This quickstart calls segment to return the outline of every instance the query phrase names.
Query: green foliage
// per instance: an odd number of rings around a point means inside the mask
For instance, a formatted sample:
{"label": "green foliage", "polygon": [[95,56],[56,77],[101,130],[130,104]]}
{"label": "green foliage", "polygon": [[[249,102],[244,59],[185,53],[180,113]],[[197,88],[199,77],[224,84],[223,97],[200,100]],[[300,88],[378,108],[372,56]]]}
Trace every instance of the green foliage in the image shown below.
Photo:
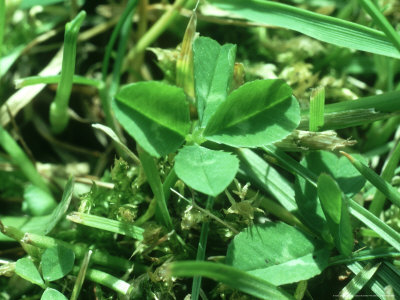
{"label": "green foliage", "polygon": [[42,295],[41,300],[67,300],[67,298],[62,294],[58,291],[54,289],[50,288],[47,288]]}
{"label": "green foliage", "polygon": [[175,169],[177,176],[183,180],[186,184],[196,190],[208,195],[216,196],[222,192],[232,181],[235,176],[239,166],[239,160],[234,156],[226,152],[212,150],[196,145],[191,146],[186,146],[181,149],[175,159]]}
{"label": "green foliage", "polygon": [[74,264],[75,257],[75,253],[69,248],[64,247],[60,245],[52,248],[46,249],[42,255],[41,259],[41,263],[43,278],[47,281],[54,281],[59,279],[63,277],[69,273],[72,269]]}
{"label": "green foliage", "polygon": [[352,227],[350,223],[350,216],[346,200],[342,198],[342,193],[338,185],[330,175],[323,173],[318,177],[318,195],[331,233],[334,239],[335,244],[340,253],[346,256],[350,256],[352,252],[354,244],[354,240],[352,232]]}
{"label": "green foliage", "polygon": [[16,263],[15,270],[16,274],[23,278],[24,279],[38,285],[42,287],[44,286],[44,282],[38,270],[32,260],[27,257],[19,259]]}
{"label": "green foliage", "polygon": [[238,234],[229,245],[226,257],[226,263],[244,271],[252,275],[267,281],[275,285],[281,285],[309,279],[321,273],[328,265],[330,250],[321,242],[295,228],[284,223],[275,223],[269,222],[262,225],[255,225]]}
{"label": "green foliage", "polygon": [[[65,299],[64,292],[73,299],[110,299],[118,296],[132,299],[243,298],[279,299],[326,298],[340,293],[343,298],[356,297],[362,288],[367,294],[396,299],[400,295],[398,261],[400,254],[398,173],[399,147],[395,148],[400,107],[398,48],[400,39],[394,29],[398,19],[395,2],[363,1],[287,1],[243,0],[198,2],[201,18],[197,26],[197,1],[176,0],[168,9],[158,10],[165,1],[102,1],[90,9],[82,31],[84,1],[65,2],[42,0],[16,2],[0,0],[0,117],[0,185],[2,212],[0,222],[2,257],[0,275],[14,276],[11,280],[0,278],[0,298]],[[151,56],[144,52],[151,46],[162,47],[166,45],[175,49],[152,48],[166,76],[162,81]],[[56,90],[56,98],[50,108],[50,123],[41,119],[48,111],[48,100]],[[348,273],[347,268],[357,275],[346,287],[340,276]],[[188,20],[180,16],[187,11],[193,11],[181,44],[177,46]],[[65,25],[64,49],[59,29],[72,17],[72,21]],[[341,149],[354,154],[341,157],[335,152]],[[229,27],[211,26],[211,22],[229,24]],[[386,196],[394,203],[391,207],[384,205]],[[42,90],[34,105],[27,105]],[[153,23],[153,11],[156,7],[158,19]],[[372,56],[343,47],[370,52]],[[321,290],[321,281],[331,283]],[[371,23],[383,32],[367,27]]]}
{"label": "green foliage", "polygon": [[206,37],[198,37],[193,44],[194,60],[194,72],[195,88],[197,103],[197,108],[201,127],[205,127],[217,108],[227,97],[232,79],[236,53],[236,46],[231,44],[219,45],[218,42]]}
{"label": "green foliage", "polygon": [[298,101],[291,97],[292,91],[290,87],[281,80],[261,80],[247,83],[231,93],[226,100],[218,107],[205,128],[204,134],[208,140],[236,147],[255,147],[273,143],[282,139],[288,135],[297,127],[300,121]]}
{"label": "green foliage", "polygon": [[189,107],[185,95],[181,89],[159,82],[140,82],[133,84],[127,85],[116,95],[116,99],[113,103],[113,109],[118,120],[125,129],[140,145],[145,150],[153,156],[158,157],[166,155],[177,150],[183,144],[185,137],[189,132]]}

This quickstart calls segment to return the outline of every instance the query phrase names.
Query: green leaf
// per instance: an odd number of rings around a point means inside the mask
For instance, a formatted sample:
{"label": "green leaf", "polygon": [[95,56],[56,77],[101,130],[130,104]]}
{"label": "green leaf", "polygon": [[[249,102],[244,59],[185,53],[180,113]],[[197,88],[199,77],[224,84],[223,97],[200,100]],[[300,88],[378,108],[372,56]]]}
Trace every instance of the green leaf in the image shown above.
{"label": "green leaf", "polygon": [[257,80],[245,84],[231,93],[226,100],[218,108],[211,118],[204,132],[205,137],[210,140],[218,143],[222,143],[236,147],[256,147],[272,143],[282,139],[291,133],[298,125],[300,121],[300,116],[299,105],[296,99],[291,98],[292,91],[290,87],[281,80]]}
{"label": "green leaf", "polygon": [[[320,151],[308,153],[301,162],[301,165],[314,174],[318,176],[322,173],[330,174],[335,179],[343,193],[350,197],[357,193],[365,184],[365,180],[350,163],[341,157],[339,158],[333,153],[325,151]],[[318,195],[317,190],[314,185],[309,182],[300,175],[296,175],[295,187],[296,195],[296,199],[302,219],[311,229],[321,234],[328,240],[329,231],[324,212],[323,212],[320,201],[318,201]]]}
{"label": "green leaf", "polygon": [[190,126],[188,102],[182,89],[168,85],[164,83],[152,81],[129,84],[121,89],[113,102],[113,109],[118,120],[124,128],[140,145],[143,149],[153,156],[158,157],[166,155],[175,151],[183,144],[185,137],[189,132]]}
{"label": "green leaf", "polygon": [[261,299],[294,299],[292,296],[282,289],[273,285],[269,282],[260,278],[251,275],[236,268],[222,264],[208,262],[188,261],[183,261],[179,262],[173,262],[168,266],[172,276],[179,277],[186,277],[201,276],[213,279],[245,293]]}
{"label": "green leaf", "polygon": [[59,245],[55,247],[49,248],[44,251],[41,262],[43,278],[48,281],[54,281],[59,279],[63,277],[71,271],[73,267],[75,258],[75,254],[72,249]]}
{"label": "green leaf", "polygon": [[217,108],[226,98],[229,91],[230,83],[232,79],[236,53],[236,46],[232,44],[226,44],[222,46],[217,42],[207,37],[198,37],[193,44],[194,62],[194,69],[195,89],[198,113],[200,122],[202,127],[206,126],[210,118]]}
{"label": "green leaf", "polygon": [[18,260],[17,260],[15,268],[15,273],[24,279],[38,285],[42,287],[44,286],[44,282],[40,275],[40,274],[33,262],[29,258],[25,257]]}
{"label": "green leaf", "polygon": [[208,195],[216,196],[222,192],[233,180],[237,172],[239,165],[239,160],[232,154],[221,151],[212,150],[196,145],[183,147],[175,158],[175,169],[177,176],[189,186],[194,189]]}
{"label": "green leaf", "polygon": [[278,26],[289,29],[294,30],[319,40],[339,46],[397,58],[400,58],[400,54],[383,32],[378,31],[361,25],[340,19],[315,13],[310,11],[283,4],[270,1],[250,0],[233,0],[229,1],[223,0],[213,0],[210,2],[220,8],[231,12],[240,17],[262,24]]}
{"label": "green leaf", "polygon": [[64,216],[70,204],[72,198],[74,186],[74,182],[73,177],[70,177],[66,185],[65,186],[61,202],[57,205],[57,206],[53,211],[51,215],[49,215],[50,220],[49,221],[46,225],[46,229],[44,233],[46,235],[51,232],[51,231]]}
{"label": "green leaf", "polygon": [[67,300],[67,299],[63,294],[56,290],[51,288],[47,288],[42,295],[41,300]]}
{"label": "green leaf", "polygon": [[323,211],[324,209],[325,216],[329,217],[335,224],[339,224],[341,219],[342,200],[341,191],[339,187],[332,177],[326,173],[322,173],[318,179],[318,195],[322,205]]}
{"label": "green leaf", "polygon": [[321,273],[328,265],[329,253],[331,252],[323,244],[316,241],[311,237],[302,232],[296,228],[283,223],[274,223],[270,222],[265,224],[253,226],[237,235],[234,240],[230,243],[226,257],[227,264],[247,272],[259,278],[270,282],[275,285],[281,285],[309,279]]}
{"label": "green leaf", "polygon": [[351,255],[353,249],[354,241],[347,202],[342,198],[342,193],[339,187],[335,181],[330,175],[324,173],[319,176],[317,186],[318,184],[318,195],[331,233],[334,238],[335,244],[340,253],[347,256]]}

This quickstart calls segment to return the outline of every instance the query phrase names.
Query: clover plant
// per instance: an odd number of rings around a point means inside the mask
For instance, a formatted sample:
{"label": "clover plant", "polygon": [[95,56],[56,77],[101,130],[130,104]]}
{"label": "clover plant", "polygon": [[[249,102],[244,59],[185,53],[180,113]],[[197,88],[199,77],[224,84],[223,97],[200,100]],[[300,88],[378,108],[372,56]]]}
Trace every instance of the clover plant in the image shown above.
{"label": "clover plant", "polygon": [[189,102],[183,89],[161,82],[154,81],[138,82],[124,86],[116,95],[113,104],[113,109],[117,119],[125,129],[146,152],[156,158],[179,151],[175,158],[175,170],[178,177],[190,187],[209,196],[217,196],[231,183],[239,168],[239,159],[226,147],[221,150],[213,150],[220,144],[236,148],[243,147],[258,147],[274,143],[286,137],[300,124],[300,111],[298,102],[292,95],[292,90],[284,81],[277,79],[252,81],[246,83],[235,90],[231,90],[234,70],[236,46],[228,44],[222,46],[212,39],[205,37],[198,37],[193,44],[195,105],[197,109],[198,119],[190,119]]}

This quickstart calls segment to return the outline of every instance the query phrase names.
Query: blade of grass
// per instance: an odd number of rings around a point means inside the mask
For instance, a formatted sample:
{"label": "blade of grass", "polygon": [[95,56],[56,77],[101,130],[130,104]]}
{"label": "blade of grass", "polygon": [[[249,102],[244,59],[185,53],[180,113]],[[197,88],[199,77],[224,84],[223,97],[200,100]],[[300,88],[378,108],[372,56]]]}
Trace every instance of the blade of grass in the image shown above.
{"label": "blade of grass", "polygon": [[318,87],[312,91],[310,99],[310,114],[309,127],[309,131],[318,131],[324,124],[324,112],[325,96],[325,92],[324,87]]}
{"label": "blade of grass", "polygon": [[373,260],[381,258],[400,258],[400,252],[391,247],[386,247],[384,248],[380,248],[364,250],[358,251],[353,253],[351,257],[346,257],[342,255],[331,257],[329,265],[332,266],[334,265],[349,264],[359,261]]}
{"label": "blade of grass", "polygon": [[129,223],[110,219],[103,217],[88,214],[79,212],[73,212],[67,216],[67,219],[73,222],[87,226],[104,230],[116,233],[134,238],[134,239],[143,240],[143,235],[144,229],[133,225]]}
{"label": "blade of grass", "polygon": [[172,230],[172,222],[166,203],[163,187],[161,181],[156,164],[153,157],[139,147],[138,148],[138,152],[140,161],[143,168],[149,184],[156,200],[156,217],[168,230]]}
{"label": "blade of grass", "polygon": [[71,176],[65,186],[61,201],[49,217],[51,217],[49,221],[46,225],[46,229],[44,232],[45,236],[46,235],[52,231],[60,220],[62,219],[67,211],[69,206],[72,199],[73,192],[74,188],[74,178],[72,177]]}
{"label": "blade of grass", "polygon": [[[122,295],[128,296],[132,292],[133,288],[129,283],[103,271],[95,269],[88,268],[85,277],[89,280],[93,282],[98,283],[111,289]],[[76,266],[72,269],[74,274],[79,274],[79,268],[80,267]]]}
{"label": "blade of grass", "polygon": [[114,131],[110,128],[106,126],[99,124],[92,124],[92,127],[97,129],[100,130],[106,134],[117,144],[118,144],[121,149],[125,151],[132,160],[138,165],[140,164],[140,159],[123,143],[122,142]]}
{"label": "blade of grass", "polygon": [[383,32],[378,31],[355,23],[332,17],[319,14],[287,5],[270,1],[250,0],[245,1],[241,0],[233,0],[229,1],[221,0],[212,0],[210,2],[218,7],[231,12],[246,19],[263,24],[273,25],[297,31],[304,34],[319,40],[339,46],[368,52],[396,58],[400,58],[400,54]]}
{"label": "blade of grass", "polygon": [[[356,100],[346,101],[325,105],[324,110],[324,124],[320,130],[340,129],[365,124],[384,119],[399,114],[400,108],[400,101],[398,101],[400,95],[400,91],[394,91],[378,95],[360,98]],[[310,112],[308,108],[301,111],[302,118],[299,127],[296,129],[307,130],[309,126]]]}
{"label": "blade of grass", "polygon": [[391,245],[397,250],[400,251],[400,234],[392,228],[386,224],[374,215],[354,201],[350,199],[349,202],[350,209],[350,213],[359,220],[378,234],[384,240]]}
{"label": "blade of grass", "polygon": [[373,185],[387,197],[394,204],[400,207],[400,193],[392,186],[388,182],[383,179],[371,169],[365,165],[361,162],[350,155],[342,151],[339,152],[349,159],[349,160],[358,171]]}
{"label": "blade of grass", "polygon": [[282,289],[273,285],[269,282],[227,265],[208,262],[188,261],[182,261],[178,262],[174,262],[169,265],[169,270],[172,276],[179,277],[203,276],[223,283],[233,288],[262,299],[294,299],[293,297]]}
{"label": "blade of grass", "polygon": [[400,37],[396,31],[381,12],[371,0],[361,0],[360,3],[363,8],[372,18],[378,27],[385,33],[387,37],[398,50],[400,51]]}
{"label": "blade of grass", "polygon": [[[382,179],[388,182],[390,182],[390,181],[394,175],[396,167],[398,166],[400,159],[400,143],[398,143],[395,148],[394,150],[390,155],[388,159],[386,164],[384,165],[383,170],[381,176]],[[377,216],[379,216],[383,209],[385,202],[385,196],[378,188],[374,196],[369,209],[371,213],[372,213]]]}
{"label": "blade of grass", "polygon": [[373,266],[369,264],[368,264],[359,272],[357,274],[341,291],[339,294],[339,299],[351,299],[355,297],[359,291],[363,288],[376,272],[378,269],[381,263],[379,263]]}
{"label": "blade of grass", "polygon": [[64,45],[62,66],[60,82],[58,86],[55,98],[50,107],[50,121],[52,129],[55,133],[59,133],[63,131],[67,125],[69,120],[68,109],[68,105],[71,92],[72,89],[73,77],[75,71],[76,51],[77,39],[80,27],[86,16],[86,11],[81,11],[72,21],[66,24],[66,28],[64,40]]}
{"label": "blade of grass", "polygon": [[[204,261],[207,243],[209,228],[209,221],[204,221],[202,225],[201,230],[200,237],[197,250],[196,261]],[[202,277],[200,276],[194,276],[193,279],[192,288],[191,299],[194,300],[198,300],[200,292],[201,286]],[[213,206],[214,202],[214,197],[209,196],[207,200],[206,207],[207,210],[211,210]]]}
{"label": "blade of grass", "polygon": [[92,250],[88,250],[83,259],[77,276],[75,282],[70,299],[71,300],[77,300],[81,290],[86,275],[90,260],[91,256],[93,252]]}
{"label": "blade of grass", "polygon": [[[20,88],[32,85],[41,84],[59,84],[61,79],[61,75],[55,75],[51,76],[34,76],[17,79],[15,82],[16,89],[20,89]],[[87,78],[82,76],[77,75],[73,75],[73,84],[78,84],[91,86],[95,87],[99,90],[102,86],[103,82],[99,80]]]}
{"label": "blade of grass", "polygon": [[[40,174],[38,172],[33,164],[22,149],[19,146],[5,129],[0,126],[0,144],[3,148],[8,154],[11,158],[14,163],[20,168],[22,172],[25,176],[30,182],[44,191],[50,195],[51,195],[50,190]],[[54,205],[55,207],[56,203],[53,198]]]}
{"label": "blade of grass", "polygon": [[[400,251],[400,234],[383,222],[378,218],[353,200],[349,198],[349,210],[351,214],[367,226],[379,234],[381,238]],[[290,172],[300,175],[316,188],[317,176],[304,167],[299,163],[291,157],[285,153],[280,151],[273,146],[263,146],[262,149],[277,159],[280,164]]]}
{"label": "blade of grass", "polygon": [[[103,87],[100,91],[100,97],[107,124],[111,129],[115,131],[122,140],[123,136],[117,123],[111,108],[111,100],[115,95],[119,87],[121,71],[122,65],[131,28],[131,21],[137,5],[138,0],[130,0],[122,15],[122,17],[114,29],[110,40],[107,46],[106,53],[103,61],[102,76],[103,82],[105,83]],[[119,41],[117,49],[116,58],[113,67],[111,83],[106,85],[108,66],[111,52],[117,37],[119,34]],[[120,152],[118,145],[116,150]]]}

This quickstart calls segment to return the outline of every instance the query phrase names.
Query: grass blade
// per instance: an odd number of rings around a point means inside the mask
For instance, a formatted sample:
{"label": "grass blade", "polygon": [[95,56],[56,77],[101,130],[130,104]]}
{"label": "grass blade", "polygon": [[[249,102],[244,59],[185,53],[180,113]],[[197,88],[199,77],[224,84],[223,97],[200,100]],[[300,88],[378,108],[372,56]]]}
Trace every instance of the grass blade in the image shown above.
{"label": "grass blade", "polygon": [[64,42],[64,46],[61,76],[60,82],[58,86],[55,98],[50,107],[50,121],[52,129],[55,133],[59,133],[63,131],[67,125],[69,120],[68,111],[68,104],[72,88],[73,81],[73,77],[75,70],[76,51],[77,39],[80,27],[86,15],[86,11],[81,11],[72,21],[66,24],[66,28]]}
{"label": "grass blade", "polygon": [[390,227],[374,215],[354,201],[349,199],[350,213],[359,220],[378,234],[384,240],[391,245],[397,250],[400,251],[400,237],[399,233]]}
{"label": "grass blade", "polygon": [[372,277],[378,269],[381,263],[375,264],[377,265],[372,266],[368,264],[359,272],[357,274],[341,291],[339,295],[339,299],[350,299],[354,298],[357,294],[367,283]]}
{"label": "grass blade", "polygon": [[[324,124],[320,130],[339,129],[366,124],[393,116],[399,113],[400,109],[400,101],[397,101],[400,94],[399,90],[378,95],[360,98],[356,100],[346,101],[325,105],[324,110]],[[302,130],[306,130],[309,128],[310,116],[310,112],[307,108],[301,111],[302,118],[298,129]]]}
{"label": "grass blade", "polygon": [[318,131],[324,124],[324,112],[325,96],[325,92],[324,87],[318,87],[312,91],[310,99],[310,114],[309,127],[309,131]]}
{"label": "grass blade", "polygon": [[140,160],[144,170],[146,176],[153,193],[156,200],[156,216],[160,222],[170,230],[172,229],[172,222],[166,203],[165,196],[163,188],[156,164],[153,157],[149,155],[149,154],[139,147],[138,146],[138,151]]}
{"label": "grass blade", "polygon": [[400,193],[396,189],[383,179],[371,169],[358,160],[346,153],[341,151],[340,153],[347,157],[349,160],[364,177],[379,190],[390,200],[396,205],[400,208]]}
{"label": "grass blade", "polygon": [[179,262],[170,263],[169,270],[172,276],[181,277],[203,276],[223,283],[233,288],[262,299],[294,299],[292,296],[280,288],[275,286],[268,282],[233,267],[227,265],[208,262],[186,261]]}
{"label": "grass blade", "polygon": [[67,216],[67,219],[73,222],[87,226],[104,230],[124,235],[134,238],[134,239],[143,240],[143,235],[144,229],[125,222],[110,219],[103,217],[77,212],[73,212]]}
{"label": "grass blade", "polygon": [[[400,160],[400,144],[399,142],[392,153],[391,153],[389,158],[383,169],[381,176],[382,179],[388,182],[391,180],[394,174]],[[369,209],[374,215],[379,216],[384,206],[386,197],[385,196],[380,190],[377,190],[372,201]]]}
{"label": "grass blade", "polygon": [[360,3],[361,5],[364,9],[372,18],[381,30],[385,33],[387,37],[400,52],[400,37],[396,31],[381,12],[371,0],[361,0]]}
{"label": "grass blade", "polygon": [[400,54],[383,32],[378,31],[361,25],[340,19],[315,13],[287,5],[270,1],[250,0],[245,1],[241,0],[233,0],[229,1],[223,0],[212,0],[211,3],[221,8],[244,18],[258,23],[277,26],[297,31],[304,34],[319,40],[339,46],[373,53],[396,58],[400,58]]}
{"label": "grass blade", "polygon": [[[52,76],[35,76],[27,77],[15,80],[15,85],[17,89],[28,86],[32,85],[41,84],[59,84],[61,79],[61,75],[56,75]],[[101,80],[92,79],[77,75],[74,75],[72,80],[74,84],[78,84],[91,86],[95,87],[99,89],[101,88],[103,84]]]}
{"label": "grass blade", "polygon": [[[205,255],[207,243],[208,234],[209,230],[209,221],[204,221],[201,228],[200,239],[198,245],[197,253],[196,257],[196,261],[202,261],[205,259]],[[200,276],[194,276],[193,281],[192,287],[191,300],[198,300],[200,292],[202,277]],[[207,210],[211,210],[213,206],[214,201],[214,197],[209,196],[207,200],[206,207]]]}

